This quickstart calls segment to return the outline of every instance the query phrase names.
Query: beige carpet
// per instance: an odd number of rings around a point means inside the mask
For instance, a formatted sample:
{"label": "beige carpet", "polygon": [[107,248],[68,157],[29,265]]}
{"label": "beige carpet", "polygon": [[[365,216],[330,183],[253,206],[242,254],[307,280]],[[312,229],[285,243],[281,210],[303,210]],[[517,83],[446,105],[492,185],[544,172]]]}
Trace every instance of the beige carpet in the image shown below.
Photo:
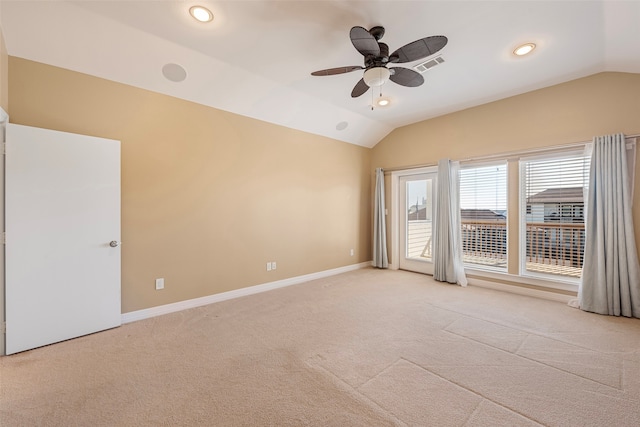
{"label": "beige carpet", "polygon": [[398,425],[441,426],[640,426],[640,320],[608,317],[583,312],[559,303],[472,287],[465,288],[433,282],[430,277],[405,272],[365,269],[325,279],[129,324],[114,329],[0,359],[0,426],[375,426]]}

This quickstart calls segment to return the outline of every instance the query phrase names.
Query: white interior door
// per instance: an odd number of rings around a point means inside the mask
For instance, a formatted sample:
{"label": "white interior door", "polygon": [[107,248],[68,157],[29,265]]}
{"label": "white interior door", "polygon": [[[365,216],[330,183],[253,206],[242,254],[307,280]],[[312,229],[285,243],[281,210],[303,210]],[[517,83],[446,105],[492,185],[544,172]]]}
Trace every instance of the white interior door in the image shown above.
{"label": "white interior door", "polygon": [[6,255],[6,353],[10,354],[118,326],[121,322],[120,259],[120,142],[105,139],[9,124],[6,135],[5,205]]}
{"label": "white interior door", "polygon": [[399,268],[406,270],[428,274],[433,274],[432,247],[432,222],[434,214],[434,205],[435,185],[437,176],[437,172],[430,172],[400,176],[399,181],[399,235],[400,241]]}

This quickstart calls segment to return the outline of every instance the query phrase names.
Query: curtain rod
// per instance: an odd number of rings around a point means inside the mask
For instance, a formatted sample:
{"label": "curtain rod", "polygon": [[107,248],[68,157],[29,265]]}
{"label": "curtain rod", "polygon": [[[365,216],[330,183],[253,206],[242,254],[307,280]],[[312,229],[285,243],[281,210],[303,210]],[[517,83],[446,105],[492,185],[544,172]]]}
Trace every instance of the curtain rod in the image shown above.
{"label": "curtain rod", "polygon": [[[585,141],[583,142],[579,142],[553,146],[543,147],[526,150],[513,151],[481,156],[465,158],[456,161],[462,162],[483,161],[497,159],[501,159],[519,156],[562,150],[573,148],[578,148],[593,141]],[[406,166],[400,166],[387,168],[383,168],[384,173],[391,172],[431,167],[437,166],[438,162],[429,163]],[[634,134],[632,135],[625,135],[625,139],[640,137],[640,134]]]}

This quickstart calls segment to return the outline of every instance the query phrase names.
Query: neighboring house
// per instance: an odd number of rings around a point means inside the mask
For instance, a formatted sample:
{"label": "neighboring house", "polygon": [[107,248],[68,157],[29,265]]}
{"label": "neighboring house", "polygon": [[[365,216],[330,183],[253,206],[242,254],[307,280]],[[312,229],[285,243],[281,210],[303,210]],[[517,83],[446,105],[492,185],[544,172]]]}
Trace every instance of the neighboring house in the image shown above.
{"label": "neighboring house", "polygon": [[407,216],[408,221],[425,220],[431,220],[432,213],[431,205],[427,203],[426,198],[423,198],[421,202],[416,201],[416,204],[409,207],[408,212],[408,218]]}
{"label": "neighboring house", "polygon": [[411,206],[408,212],[408,220],[411,221],[422,220],[426,220],[427,218],[427,212],[426,205],[413,205],[415,206]]}
{"label": "neighboring house", "polygon": [[565,188],[550,188],[531,196],[527,200],[527,222],[550,222],[573,223],[584,223],[584,187],[567,187]]}
{"label": "neighboring house", "polygon": [[[468,221],[487,221],[504,222],[506,219],[506,212],[502,210],[476,209],[461,209],[461,219],[463,222]],[[408,211],[408,220],[410,221],[431,219],[430,209],[428,209],[426,204],[412,205]]]}
{"label": "neighboring house", "polygon": [[[527,251],[541,253],[546,258],[551,257],[569,260],[571,265],[575,267],[581,267],[583,258],[585,238],[584,221],[584,187],[566,187],[564,188],[550,188],[531,196],[527,200],[527,208],[528,238]],[[535,223],[554,223],[558,226],[539,226]]]}

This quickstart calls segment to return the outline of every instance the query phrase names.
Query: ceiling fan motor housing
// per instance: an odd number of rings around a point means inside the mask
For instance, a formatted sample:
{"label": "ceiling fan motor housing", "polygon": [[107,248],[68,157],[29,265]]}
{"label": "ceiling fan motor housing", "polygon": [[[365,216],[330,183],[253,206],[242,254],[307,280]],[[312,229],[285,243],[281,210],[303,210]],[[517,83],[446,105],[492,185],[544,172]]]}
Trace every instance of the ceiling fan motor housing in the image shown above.
{"label": "ceiling fan motor housing", "polygon": [[369,33],[376,39],[374,40],[379,40],[384,36],[385,32],[385,30],[383,26],[373,26],[369,31]]}

